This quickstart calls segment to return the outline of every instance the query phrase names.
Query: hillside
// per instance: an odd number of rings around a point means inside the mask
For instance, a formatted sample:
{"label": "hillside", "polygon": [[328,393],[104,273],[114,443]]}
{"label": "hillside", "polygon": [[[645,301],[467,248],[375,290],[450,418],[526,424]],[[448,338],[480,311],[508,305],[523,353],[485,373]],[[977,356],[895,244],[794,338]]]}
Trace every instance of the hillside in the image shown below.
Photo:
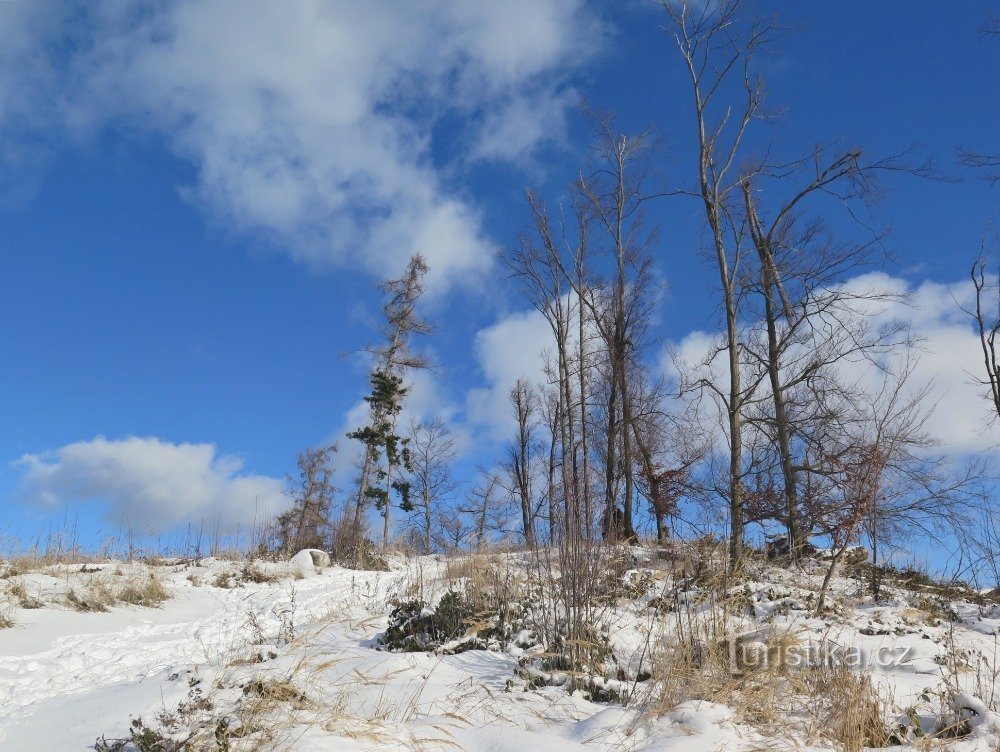
{"label": "hillside", "polygon": [[586,675],[559,668],[560,645],[547,642],[542,626],[548,598],[533,557],[518,553],[457,557],[392,558],[389,572],[216,559],[56,564],[12,562],[1,581],[12,626],[0,631],[0,745],[5,750],[261,750],[453,750],[486,751],[852,749],[874,742],[897,748],[930,749],[946,744],[960,751],[996,749],[1000,726],[994,716],[1000,607],[989,596],[886,573],[880,603],[873,604],[850,568],[833,577],[825,615],[812,616],[826,564],[815,560],[794,571],[756,559],[741,582],[727,585],[719,576],[713,546],[691,544],[661,551],[637,547],[606,552],[611,566],[606,594],[594,608],[592,668]]}

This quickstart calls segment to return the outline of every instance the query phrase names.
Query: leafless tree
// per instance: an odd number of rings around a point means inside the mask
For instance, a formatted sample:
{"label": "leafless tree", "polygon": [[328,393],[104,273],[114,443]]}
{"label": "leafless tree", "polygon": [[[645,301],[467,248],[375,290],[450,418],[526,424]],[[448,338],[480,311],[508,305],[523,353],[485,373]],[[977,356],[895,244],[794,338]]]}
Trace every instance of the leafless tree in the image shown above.
{"label": "leafless tree", "polygon": [[[958,149],[959,162],[963,166],[977,171],[986,180],[993,184],[1000,182],[1000,153],[991,151],[985,152],[963,147]],[[980,27],[979,33],[983,37],[995,37],[1000,38],[1000,15],[989,14]]]}
{"label": "leafless tree", "polygon": [[611,117],[588,113],[597,133],[593,158],[571,187],[572,226],[553,220],[543,202],[533,192],[527,197],[535,219],[537,242],[526,242],[507,258],[509,265],[523,284],[529,298],[553,325],[557,358],[553,374],[561,397],[550,414],[562,417],[558,441],[567,507],[566,524],[587,533],[592,522],[591,453],[602,465],[604,493],[601,526],[604,537],[634,539],[635,460],[632,389],[643,369],[642,352],[648,343],[651,306],[649,248],[656,234],[643,231],[643,203],[653,196],[644,188],[648,171],[649,135],[629,136],[615,130]]}
{"label": "leafless tree", "polygon": [[[903,154],[869,160],[860,148],[816,147],[807,156],[789,161],[764,161],[745,167],[742,183],[743,217],[755,255],[754,263],[748,265],[748,312],[763,323],[761,336],[744,337],[751,374],[765,374],[767,409],[756,411],[759,425],[771,435],[781,472],[784,509],[780,517],[787,529],[790,554],[795,560],[809,532],[800,526],[798,503],[799,475],[810,470],[796,455],[796,423],[809,418],[816,405],[803,387],[814,382],[841,361],[859,357],[873,361],[897,346],[908,344],[906,329],[901,322],[873,325],[864,312],[904,301],[901,295],[891,290],[860,289],[842,284],[846,278],[883,259],[881,241],[884,233],[871,230],[867,224],[854,223],[861,231],[860,239],[837,240],[829,231],[823,214],[824,208],[845,208],[852,219],[879,194],[877,176],[889,172],[927,173],[926,165],[907,165]],[[766,207],[769,194],[783,196],[768,215]],[[757,310],[752,306],[755,296],[763,302]],[[807,397],[796,404],[797,393]]]}
{"label": "leafless tree", "polygon": [[979,256],[973,265],[970,274],[975,291],[975,304],[973,309],[965,311],[974,318],[983,357],[983,376],[978,379],[986,389],[994,418],[1000,418],[1000,363],[997,358],[997,338],[1000,333],[1000,287],[996,274],[987,272],[988,257],[986,252],[989,241],[990,233],[986,233],[981,243]]}
{"label": "leafless tree", "polygon": [[[578,370],[578,360],[572,339],[573,318],[583,316],[583,309],[570,293],[571,285],[566,282],[562,258],[564,237],[560,237],[542,200],[529,190],[527,198],[535,224],[535,235],[521,235],[519,246],[508,251],[503,258],[513,277],[518,281],[527,300],[543,315],[553,335],[554,361],[550,366],[551,380],[556,388],[555,404],[550,406],[548,413],[555,423],[556,434],[553,438],[553,451],[558,453],[558,462],[552,461],[549,467],[559,466],[559,492],[563,499],[559,517],[566,532],[589,528],[589,473],[587,453],[579,451],[580,444],[587,445],[586,395],[581,395],[575,387],[583,377]],[[574,258],[584,258],[587,238],[584,231],[579,236],[571,253]],[[555,485],[550,483],[549,492],[555,492]]]}
{"label": "leafless tree", "polygon": [[[702,205],[719,278],[725,324],[725,350],[728,362],[728,384],[717,392],[727,414],[729,451],[728,496],[730,524],[730,567],[735,569],[742,562],[744,546],[744,513],[742,497],[743,454],[743,431],[742,412],[745,390],[741,380],[739,315],[740,293],[739,277],[745,230],[733,215],[740,191],[739,161],[744,157],[744,144],[752,123],[765,117],[763,79],[756,68],[756,55],[776,38],[778,30],[773,21],[751,17],[745,0],[724,0],[706,4],[690,0],[661,0],[670,21],[668,26],[688,72],[697,138],[696,189],[677,191],[696,197]],[[733,87],[739,87],[738,95],[730,93]]]}
{"label": "leafless tree", "polygon": [[436,540],[441,548],[448,553],[452,553],[462,550],[467,544],[473,529],[464,515],[456,513],[456,509],[450,510],[439,510],[436,514]]}
{"label": "leafless tree", "polygon": [[658,542],[663,543],[669,535],[667,520],[678,515],[681,498],[696,497],[698,492],[694,478],[695,469],[703,461],[709,450],[706,431],[697,424],[698,418],[693,412],[675,414],[667,412],[663,407],[669,400],[661,380],[651,384],[641,382],[633,386],[635,407],[632,424],[636,450],[637,482],[640,494],[647,499],[654,520]]}
{"label": "leafless tree", "polygon": [[835,551],[855,541],[862,532],[871,548],[871,591],[877,599],[880,593],[879,563],[882,549],[918,540],[931,541],[946,550],[971,543],[971,523],[983,507],[983,466],[977,462],[957,462],[939,453],[939,441],[927,431],[926,424],[933,411],[931,385],[914,383],[915,357],[906,357],[889,369],[876,387],[866,389],[854,384],[833,395],[824,395],[831,406],[827,421],[815,424],[814,488],[807,498],[807,512],[818,533],[827,535],[834,541]]}
{"label": "leafless tree", "polygon": [[562,422],[562,401],[559,396],[561,390],[549,386],[541,389],[539,396],[540,414],[548,440],[547,452],[545,460],[545,477],[544,504],[547,511],[548,525],[548,540],[550,544],[556,543],[565,526],[561,513],[559,498],[561,492],[559,439]]}
{"label": "leafless tree", "polygon": [[[648,189],[650,137],[648,131],[632,137],[616,130],[612,117],[590,113],[590,119],[597,131],[593,169],[581,174],[574,185],[574,195],[581,226],[594,227],[588,232],[592,255],[608,257],[611,269],[607,279],[590,278],[580,269],[567,277],[582,305],[586,307],[603,343],[609,378],[605,379],[605,440],[604,444],[605,488],[603,527],[605,537],[634,539],[635,455],[633,390],[643,376],[642,352],[648,341],[651,312],[651,263],[649,251],[657,232],[644,230],[644,204],[657,195]],[[622,482],[620,516],[617,512],[619,474]]]}
{"label": "leafless tree", "polygon": [[318,548],[323,549],[327,548],[333,496],[336,491],[331,482],[332,472],[330,461],[337,448],[333,445],[303,450],[297,457],[298,477],[289,476],[287,493],[293,500],[293,507],[276,517],[276,529],[279,547],[283,554],[287,555],[303,548]]}
{"label": "leafless tree", "polygon": [[[868,264],[880,249],[882,234],[857,221],[861,239],[840,241],[830,235],[823,213],[846,206],[849,218],[860,216],[857,204],[869,204],[878,194],[877,176],[891,171],[931,175],[928,165],[908,164],[907,152],[871,160],[860,148],[824,145],[796,158],[781,158],[769,137],[753,152],[748,146],[753,122],[774,119],[764,108],[764,83],[755,59],[774,42],[780,31],[775,21],[753,15],[748,0],[728,0],[706,4],[675,0],[664,0],[671,30],[689,74],[698,140],[697,189],[676,191],[697,197],[703,206],[719,276],[725,322],[723,343],[705,360],[708,365],[725,352],[728,379],[701,376],[685,386],[710,390],[727,415],[729,451],[730,564],[738,565],[749,505],[757,516],[768,508],[773,485],[749,489],[750,480],[773,482],[772,470],[780,470],[784,510],[776,515],[786,525],[793,558],[808,534],[800,525],[797,497],[801,474],[809,470],[796,455],[796,420],[809,420],[812,405],[793,401],[838,360],[861,356],[874,359],[905,338],[901,327],[877,327],[860,320],[857,311],[893,300],[891,291],[854,291],[841,284],[848,274]],[[747,429],[766,431],[775,453],[754,438],[751,452]],[[842,327],[847,318],[862,325],[860,330]],[[750,454],[775,465],[756,467]],[[761,322],[760,327],[741,323],[747,319]]]}
{"label": "leafless tree", "polygon": [[410,486],[410,498],[414,509],[411,519],[419,531],[419,536],[424,554],[433,551],[434,533],[434,521],[439,517],[438,512],[441,505],[452,497],[458,487],[452,473],[452,465],[457,455],[454,440],[448,427],[438,418],[427,421],[411,420],[409,428],[409,448],[411,459]]}
{"label": "leafless tree", "polygon": [[468,491],[457,511],[468,516],[471,520],[469,537],[473,548],[482,548],[493,538],[508,539],[516,527],[512,520],[511,511],[504,492],[501,475],[496,471],[479,468],[477,479]]}
{"label": "leafless tree", "polygon": [[510,404],[517,426],[516,439],[508,443],[505,457],[502,464],[509,481],[509,491],[516,499],[521,515],[521,530],[526,546],[533,547],[536,542],[536,534],[535,523],[540,502],[536,500],[535,485],[535,469],[539,448],[535,434],[537,426],[536,401],[533,390],[527,380],[519,378],[509,393]]}

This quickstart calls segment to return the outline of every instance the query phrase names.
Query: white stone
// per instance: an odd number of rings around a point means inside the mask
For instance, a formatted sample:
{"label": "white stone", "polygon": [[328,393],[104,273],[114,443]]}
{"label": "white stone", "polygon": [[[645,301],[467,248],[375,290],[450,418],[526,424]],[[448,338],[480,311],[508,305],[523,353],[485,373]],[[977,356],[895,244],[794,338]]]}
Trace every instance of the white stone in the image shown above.
{"label": "white stone", "polygon": [[329,567],[331,563],[329,554],[319,549],[303,549],[293,556],[290,561],[304,571],[311,569]]}

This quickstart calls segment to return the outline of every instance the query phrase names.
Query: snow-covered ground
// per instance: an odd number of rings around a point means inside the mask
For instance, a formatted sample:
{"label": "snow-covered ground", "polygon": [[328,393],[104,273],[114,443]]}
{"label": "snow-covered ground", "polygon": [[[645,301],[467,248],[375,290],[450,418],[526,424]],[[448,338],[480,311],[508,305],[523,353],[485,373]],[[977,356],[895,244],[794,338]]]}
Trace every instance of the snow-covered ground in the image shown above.
{"label": "snow-covered ground", "polygon": [[[352,751],[397,750],[496,752],[611,750],[702,752],[706,750],[831,749],[794,702],[778,710],[787,723],[754,724],[739,705],[682,698],[653,712],[643,706],[655,683],[634,681],[657,646],[675,632],[677,614],[649,607],[663,601],[667,579],[662,561],[649,558],[626,577],[644,584],[606,612],[606,626],[624,682],[636,690],[630,705],[593,702],[560,686],[529,687],[518,675],[518,649],[472,650],[455,654],[385,651],[378,642],[387,627],[390,600],[419,597],[433,605],[445,589],[445,563],[433,557],[394,561],[390,572],[254,564],[216,560],[151,564],[58,565],[0,580],[15,625],[0,631],[0,750],[92,750],[102,736],[108,749],[135,750],[136,746],[113,746],[135,729],[154,728],[180,739],[200,728],[203,744],[191,749]],[[949,743],[962,752],[998,748],[993,712],[1000,608],[887,586],[887,598],[875,606],[860,596],[858,581],[838,577],[833,580],[830,614],[818,620],[809,612],[822,576],[819,564],[807,572],[761,566],[752,580],[739,586],[748,607],[733,619],[736,631],[765,645],[777,634],[793,635],[796,646],[851,649],[868,661],[879,692],[892,697],[893,713],[912,710],[910,722],[931,730],[941,717],[941,703],[957,703],[972,733]],[[66,603],[69,592],[111,591],[152,578],[161,582],[171,597],[157,607],[114,603],[106,611],[80,612]],[[705,595],[694,585],[680,595],[704,611]]]}

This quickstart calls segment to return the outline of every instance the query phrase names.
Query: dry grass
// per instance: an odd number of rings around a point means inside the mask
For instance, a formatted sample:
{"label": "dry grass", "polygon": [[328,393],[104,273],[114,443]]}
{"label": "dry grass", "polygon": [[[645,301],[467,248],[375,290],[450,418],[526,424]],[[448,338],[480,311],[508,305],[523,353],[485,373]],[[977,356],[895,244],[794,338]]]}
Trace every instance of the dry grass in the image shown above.
{"label": "dry grass", "polygon": [[3,562],[4,566],[0,570],[0,578],[16,578],[44,568],[49,565],[36,557],[28,556],[18,556],[10,558]]}
{"label": "dry grass", "polygon": [[886,746],[891,738],[885,719],[890,702],[876,691],[869,675],[853,673],[848,667],[799,666],[790,656],[801,655],[798,635],[792,631],[782,631],[764,636],[725,634],[713,631],[719,624],[704,625],[700,632],[683,642],[672,641],[660,647],[654,657],[654,678],[658,684],[650,703],[653,714],[667,713],[683,701],[695,699],[728,705],[734,709],[738,718],[768,735],[779,736],[802,730],[797,719],[808,718],[807,732],[812,738],[829,740],[842,752],[859,752],[865,748]]}
{"label": "dry grass", "polygon": [[158,607],[171,597],[169,592],[155,575],[151,573],[148,577],[130,581],[125,584],[117,594],[117,600],[128,604],[149,607]]}
{"label": "dry grass", "polygon": [[890,703],[874,689],[870,675],[855,673],[845,666],[809,665],[810,652],[795,627],[777,629],[766,624],[749,633],[744,626],[749,604],[742,587],[728,576],[724,566],[717,566],[718,551],[707,545],[704,551],[693,550],[675,559],[674,590],[663,594],[659,600],[674,602],[660,624],[662,632],[652,653],[654,688],[649,699],[652,714],[667,713],[685,700],[702,700],[728,705],[735,710],[737,718],[776,740],[798,738],[804,731],[810,738],[824,740],[843,752],[857,752],[868,747],[883,747],[892,740],[885,719]]}
{"label": "dry grass", "polygon": [[84,588],[71,587],[65,597],[67,605],[80,612],[105,612],[118,603],[122,603],[147,607],[157,607],[170,598],[170,593],[152,572],[147,575],[136,575],[128,578],[118,587],[110,578],[100,577],[91,578]]}
{"label": "dry grass", "polygon": [[19,607],[26,609],[34,609],[41,608],[44,604],[41,600],[35,597],[28,592],[23,581],[19,579],[14,579],[9,582],[7,589],[8,593]]}
{"label": "dry grass", "polygon": [[237,582],[233,572],[228,570],[226,570],[218,573],[215,578],[211,581],[212,586],[224,589],[231,589],[237,586]]}
{"label": "dry grass", "polygon": [[889,701],[875,689],[869,674],[857,674],[843,666],[828,668],[815,668],[805,673],[804,677],[810,701],[807,706],[811,710],[813,736],[833,741],[844,752],[860,752],[866,748],[887,746],[891,740],[891,732],[884,720]]}
{"label": "dry grass", "polygon": [[780,712],[792,684],[794,669],[788,660],[800,642],[795,632],[784,631],[762,638],[756,634],[740,634],[725,627],[721,619],[709,619],[689,632],[681,641],[671,640],[662,643],[653,655],[653,677],[657,687],[650,706],[654,715],[669,712],[682,702],[694,699],[732,706],[741,720],[757,727],[772,729],[780,720]]}
{"label": "dry grass", "polygon": [[14,578],[62,565],[92,565],[106,562],[108,558],[105,552],[97,553],[88,553],[76,547],[65,548],[57,546],[44,549],[35,548],[28,553],[11,554],[0,561],[0,579]]}
{"label": "dry grass", "polygon": [[84,589],[70,588],[66,595],[66,602],[73,609],[82,612],[106,612],[116,601],[115,594],[103,579],[91,579]]}

